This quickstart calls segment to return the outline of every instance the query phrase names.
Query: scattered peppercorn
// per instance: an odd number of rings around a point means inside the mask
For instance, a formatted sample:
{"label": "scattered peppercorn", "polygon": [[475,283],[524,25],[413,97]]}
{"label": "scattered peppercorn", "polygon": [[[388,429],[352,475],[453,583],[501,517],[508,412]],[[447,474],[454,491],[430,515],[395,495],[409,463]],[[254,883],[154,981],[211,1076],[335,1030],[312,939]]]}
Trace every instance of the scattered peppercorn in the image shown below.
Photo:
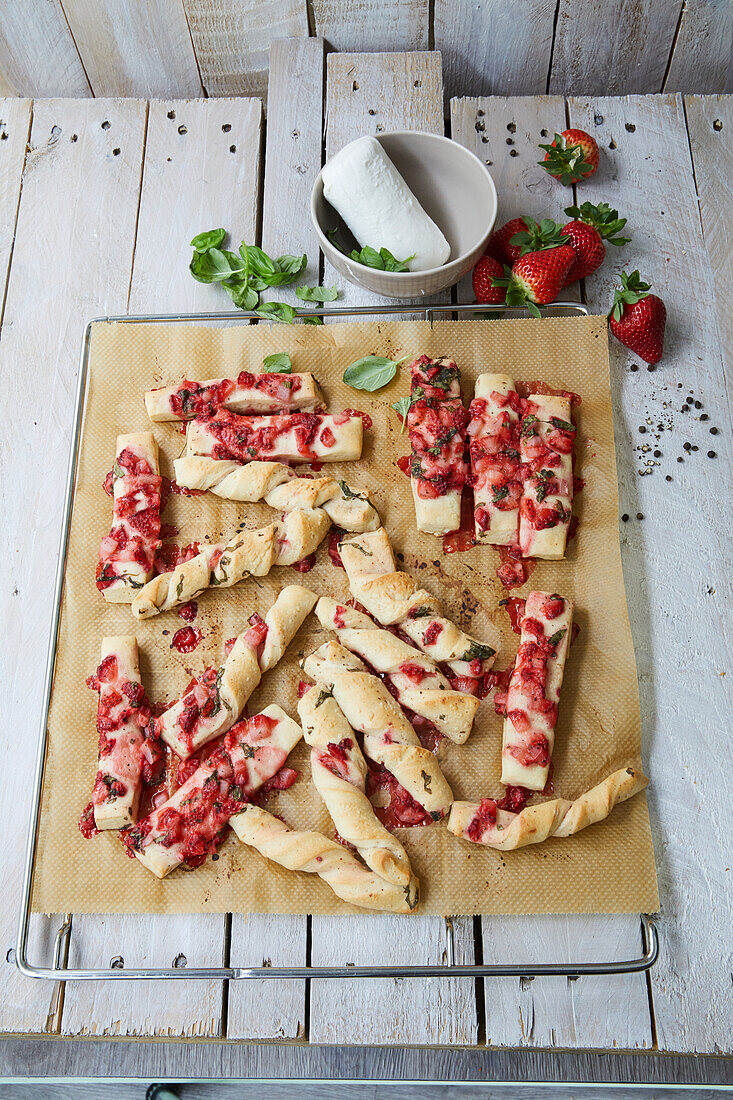
{"label": "scattered peppercorn", "polygon": [[645,434],[647,430],[645,426],[641,425],[642,426],[639,426],[638,430],[640,434]]}
{"label": "scattered peppercorn", "polygon": [[634,363],[630,364],[630,369],[633,373],[634,372],[638,371],[638,365]]}
{"label": "scattered peppercorn", "polygon": [[643,520],[644,516],[645,515],[641,512],[638,512],[636,515],[637,520]]}
{"label": "scattered peppercorn", "polygon": [[684,460],[682,456],[678,456],[677,458],[677,462],[681,464]]}
{"label": "scattered peppercorn", "polygon": [[694,403],[694,407],[698,410],[702,408],[702,403],[698,400],[697,399]]}
{"label": "scattered peppercorn", "polygon": [[622,522],[628,522],[629,518],[630,518],[628,514],[624,513],[621,517]]}
{"label": "scattered peppercorn", "polygon": [[681,408],[682,413],[683,412],[687,412],[689,410],[689,406],[687,404],[683,404]]}
{"label": "scattered peppercorn", "polygon": [[666,476],[665,480],[671,483],[672,479],[671,475],[666,475]]}
{"label": "scattered peppercorn", "polygon": [[661,457],[662,453],[661,451],[657,449],[658,450],[654,450],[653,454],[655,458],[657,458]]}
{"label": "scattered peppercorn", "polygon": [[686,441],[683,445],[683,449],[689,452],[690,451],[692,446],[690,442]]}
{"label": "scattered peppercorn", "polygon": [[697,445],[693,445],[691,448],[691,449],[693,452],[697,452],[699,448],[698,447]]}
{"label": "scattered peppercorn", "polygon": [[711,450],[707,452],[707,457],[711,458],[711,459],[716,457],[716,452],[713,450]]}
{"label": "scattered peppercorn", "polygon": [[711,434],[715,435],[719,433],[717,427],[711,427],[709,430]]}
{"label": "scattered peppercorn", "polygon": [[647,367],[648,372],[654,372],[656,369],[656,364],[649,364]]}
{"label": "scattered peppercorn", "polygon": [[699,419],[703,422],[707,421],[709,418],[708,414],[704,413],[702,413]]}

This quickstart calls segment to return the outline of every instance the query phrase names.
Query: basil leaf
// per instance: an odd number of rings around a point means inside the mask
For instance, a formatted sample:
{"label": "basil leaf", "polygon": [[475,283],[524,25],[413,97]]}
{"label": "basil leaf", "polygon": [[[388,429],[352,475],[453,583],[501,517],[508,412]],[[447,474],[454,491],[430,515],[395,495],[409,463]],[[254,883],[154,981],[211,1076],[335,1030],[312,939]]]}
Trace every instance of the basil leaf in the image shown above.
{"label": "basil leaf", "polygon": [[285,255],[280,257],[275,260],[275,266],[278,272],[294,276],[300,273],[306,267],[307,261],[307,255],[303,254],[299,256],[290,255]]}
{"label": "basil leaf", "polygon": [[236,306],[244,310],[251,311],[257,308],[259,300],[258,294],[245,282],[230,283],[224,282],[222,285]]}
{"label": "basil leaf", "polygon": [[411,398],[409,395],[399,399],[390,405],[402,418],[401,434],[403,434],[406,428],[407,420],[407,416],[411,406]]}
{"label": "basil leaf", "polygon": [[264,373],[281,373],[288,374],[292,372],[292,362],[288,353],[275,353],[264,358],[262,369]]}
{"label": "basil leaf", "polygon": [[[365,246],[360,250],[353,249],[349,254],[352,260],[372,268],[394,272],[405,272],[409,270],[409,262],[414,258],[414,254],[403,261],[397,260],[388,249],[384,248],[377,250],[369,246]],[[338,248],[338,243],[329,235],[333,244]]]}
{"label": "basil leaf", "polygon": [[338,296],[338,289],[335,287],[322,287],[324,286],[309,287],[305,285],[301,285],[296,288],[296,295],[299,300],[304,301],[327,302],[336,300]]}
{"label": "basil leaf", "polygon": [[554,428],[558,430],[569,431],[573,431],[574,427],[572,423],[569,423],[561,419],[556,417],[552,417],[551,422]]}
{"label": "basil leaf", "polygon": [[221,281],[233,275],[229,262],[224,254],[216,248],[212,248],[204,252],[194,252],[189,267],[191,274],[197,281],[208,284]]}
{"label": "basil leaf", "polygon": [[226,235],[226,230],[220,228],[204,232],[194,237],[190,243],[196,252],[202,253],[213,247],[218,248],[223,241]]}
{"label": "basil leaf", "polygon": [[306,315],[300,314],[301,319],[304,324],[311,325],[324,325],[323,317],[316,315]]}
{"label": "basil leaf", "polygon": [[481,660],[487,660],[494,656],[496,652],[493,648],[488,645],[479,642],[475,640],[471,640],[469,648],[466,652],[460,659],[464,661]]}
{"label": "basil leaf", "polygon": [[261,303],[256,309],[257,314],[266,319],[273,320],[283,323],[292,324],[295,317],[295,311],[292,306],[281,302],[269,302],[265,303]]}
{"label": "basil leaf", "polygon": [[492,503],[497,503],[508,496],[509,490],[508,486],[504,485],[493,489]]}
{"label": "basil leaf", "polygon": [[566,629],[565,628],[558,631],[548,639],[548,644],[554,648],[558,645],[566,633]]}
{"label": "basil leaf", "polygon": [[387,385],[395,376],[398,364],[402,359],[396,362],[386,357],[369,355],[357,360],[348,366],[343,376],[343,381],[353,388],[373,392]]}
{"label": "basil leaf", "polygon": [[276,269],[275,265],[271,258],[261,249],[257,246],[253,245],[248,245],[244,242],[241,243],[239,251],[249,270],[265,278],[275,273]]}
{"label": "basil leaf", "polygon": [[350,255],[350,258],[364,265],[374,268],[384,270],[386,265],[379,252],[369,246],[364,246],[361,251],[353,250]]}
{"label": "basil leaf", "polygon": [[416,257],[414,253],[402,261],[397,260],[385,247],[380,249],[380,255],[384,263],[385,270],[395,272],[404,272],[409,271],[409,262]]}

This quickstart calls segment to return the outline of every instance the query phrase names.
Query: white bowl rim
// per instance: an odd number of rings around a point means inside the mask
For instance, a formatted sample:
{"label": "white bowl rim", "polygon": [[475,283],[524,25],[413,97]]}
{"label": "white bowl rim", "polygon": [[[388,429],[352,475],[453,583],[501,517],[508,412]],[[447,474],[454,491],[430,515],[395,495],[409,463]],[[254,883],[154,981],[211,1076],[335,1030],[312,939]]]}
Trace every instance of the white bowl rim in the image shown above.
{"label": "white bowl rim", "polygon": [[[404,130],[394,130],[366,136],[371,136],[378,140],[395,136],[410,135],[450,143],[470,158],[475,160],[488,180],[494,203],[494,214],[485,231],[478,239],[473,247],[440,266],[420,271],[391,272],[362,265],[367,270],[378,271],[380,276],[385,276],[398,282],[417,278],[423,278],[448,271],[452,266],[464,262],[482,242],[486,242],[495,222],[498,211],[498,197],[495,184],[488,168],[475,153],[451,138],[426,131]],[[310,207],[311,219],[322,249],[324,244],[343,255],[345,260],[355,263],[348,255],[340,252],[324,234],[318,222],[315,209],[319,185],[322,189],[322,166],[312,186]]]}

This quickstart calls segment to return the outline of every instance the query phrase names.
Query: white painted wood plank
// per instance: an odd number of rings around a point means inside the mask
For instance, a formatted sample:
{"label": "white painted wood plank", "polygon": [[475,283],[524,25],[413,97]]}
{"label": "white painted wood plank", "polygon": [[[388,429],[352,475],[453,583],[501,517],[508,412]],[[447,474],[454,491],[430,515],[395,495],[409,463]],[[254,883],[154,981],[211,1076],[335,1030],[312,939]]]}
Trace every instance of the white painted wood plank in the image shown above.
{"label": "white painted wood plank", "polygon": [[307,37],[309,32],[306,0],[183,0],[203,84],[207,94],[211,96],[256,95],[264,97],[267,91],[268,63],[268,50],[272,40],[292,36]]}
{"label": "white painted wood plank", "polygon": [[729,228],[733,220],[733,97],[725,95],[712,96],[689,96],[685,98],[686,117],[693,159],[704,241],[712,273],[712,292],[715,303],[715,317],[723,361],[729,408],[733,399],[733,327],[730,310],[730,288],[733,284],[733,254],[729,246]]}
{"label": "white painted wood plank", "polygon": [[230,232],[234,251],[242,240],[254,242],[258,219],[261,124],[261,105],[258,99],[225,99],[152,101],[150,107],[135,268],[131,289],[130,312],[227,310],[232,304],[220,287],[198,283],[190,276],[191,238],[204,230],[222,226]]}
{"label": "white painted wood plank", "polygon": [[[641,974],[609,977],[584,976],[576,980],[558,977],[485,980],[486,1043],[490,1046],[531,1046],[545,1048],[649,1049],[652,1045],[652,1032],[645,978]],[[643,953],[640,919],[636,916],[548,916],[483,918],[483,962],[573,962],[628,959]]]}
{"label": "white painted wood plank", "polygon": [[15,236],[16,220],[21,188],[21,180],[30,128],[32,108],[30,100],[13,98],[0,99],[0,208],[5,212],[0,224],[0,319],[1,323],[13,244]]}
{"label": "white painted wood plank", "polygon": [[[428,981],[367,979],[348,983],[324,980],[311,982],[310,1038],[312,1042],[399,1043],[475,1042],[477,1029],[474,983],[470,980]],[[442,86],[439,55],[435,53],[329,55],[327,63],[327,113],[326,152],[329,157],[359,134],[407,128],[443,133]],[[400,961],[418,963],[439,959],[444,947],[444,922],[438,918],[361,916],[349,918],[312,917],[312,959],[314,964]],[[344,304],[362,305],[376,299],[348,283],[327,264],[323,283],[341,287]],[[473,958],[473,920],[457,920],[455,930],[457,957]]]}
{"label": "white painted wood plank", "polygon": [[[8,898],[18,899],[30,806],[30,789],[41,710],[42,675],[49,637],[54,574],[58,551],[78,352],[85,321],[103,311],[118,312],[126,306],[138,201],[146,104],[88,99],[36,101],[26,164],[0,346],[0,400],[15,414],[0,427],[0,457],[4,520],[0,537],[0,560],[3,564],[1,621],[13,645],[3,649],[2,682],[7,685],[6,719],[0,737],[0,831],[5,840],[0,855],[0,877]],[[24,978],[5,961],[16,934],[16,904],[0,908],[1,971],[0,1031],[40,1031],[45,1027],[52,987]],[[47,961],[50,932],[61,920],[34,919],[34,961]],[[120,155],[113,157],[112,142],[119,143]]]}
{"label": "white painted wood plank", "polygon": [[673,91],[701,93],[733,92],[733,6],[726,0],[687,0],[683,6],[681,21],[664,88],[668,93]]}
{"label": "white painted wood plank", "polygon": [[[322,40],[289,38],[271,43],[261,247],[271,255],[308,253],[308,268],[298,280],[316,286],[319,282],[319,251],[308,213],[310,189],[321,163],[323,110],[324,46]],[[230,982],[227,1030],[228,1038],[304,1038],[306,1022],[305,983],[301,981]],[[304,965],[306,960],[307,917],[290,915],[232,914],[230,957],[234,965],[259,965],[267,958],[275,965]],[[295,302],[293,287],[268,289],[267,299]]]}
{"label": "white painted wood plank", "polygon": [[95,96],[174,96],[184,98],[202,94],[202,87],[182,0],[64,0],[64,11]]}
{"label": "white painted wood plank", "polygon": [[[640,975],[612,979],[589,977],[573,984],[564,979],[538,978],[530,983],[490,979],[485,982],[486,1039],[489,1045],[579,1047],[643,1047],[651,1045],[651,1027],[645,981]],[[498,225],[525,213],[538,220],[545,216],[563,222],[563,208],[573,201],[573,189],[560,187],[537,163],[541,155],[537,145],[565,126],[565,103],[561,96],[462,99],[451,102],[451,135],[485,161],[492,172],[499,197]],[[484,962],[547,958],[559,961],[605,957],[631,957],[639,952],[639,919],[634,916],[534,916],[517,918],[482,918]],[[469,277],[459,287],[459,300],[474,301]],[[578,300],[578,284],[563,291],[563,297]]]}
{"label": "white painted wood plank", "polygon": [[[311,980],[310,1041],[314,1043],[391,1045],[428,1044],[471,1045],[478,1039],[474,982],[469,979],[362,979],[349,980]],[[445,921],[436,917],[351,916],[312,919],[312,965],[421,964],[445,962]],[[456,963],[470,963],[474,961],[473,918],[455,918]]]}
{"label": "white painted wood plank", "polygon": [[680,0],[583,0],[559,0],[549,90],[559,94],[608,94],[656,92],[661,90],[681,8]]}
{"label": "white painted wood plank", "polygon": [[[130,312],[161,312],[227,308],[225,302],[209,293],[218,289],[196,283],[188,272],[191,239],[197,232],[222,224],[237,235],[253,241],[258,219],[260,122],[261,114],[258,100],[154,101],[150,104],[137,235],[130,294]],[[63,1034],[84,1034],[93,1020],[94,1034],[216,1035],[220,1033],[223,983],[196,981],[189,984],[137,983],[115,987],[77,983],[67,990],[63,1021]],[[76,916],[72,933],[72,951],[81,964],[90,965],[138,950],[144,953],[144,965],[170,966],[174,957],[183,954],[191,966],[222,965],[225,952],[225,916],[196,914],[168,916]]]}
{"label": "white painted wood plank", "polygon": [[545,93],[551,58],[556,0],[525,0],[521,3],[509,3],[505,0],[435,0],[434,23],[434,45],[443,55],[444,77],[447,97],[489,95],[541,95]]}
{"label": "white painted wood plank", "polygon": [[14,3],[3,3],[0,21],[0,93],[26,96],[91,96],[92,92],[66,20],[60,0],[25,0],[21,3]]}
{"label": "white painted wood plank", "polygon": [[[659,1049],[689,1052],[730,1052],[733,1033],[733,1005],[730,998],[733,846],[729,824],[733,768],[725,731],[731,729],[730,644],[730,540],[722,500],[730,500],[731,419],[726,403],[720,347],[710,304],[713,299],[710,265],[703,243],[681,97],[635,97],[570,100],[570,122],[595,134],[605,151],[603,169],[583,185],[582,198],[608,201],[628,217],[633,243],[623,250],[624,269],[638,268],[665,302],[669,316],[664,358],[655,372],[628,369],[635,357],[611,339],[615,421],[622,510],[634,518],[639,511],[645,518],[622,525],[623,563],[642,699],[643,751],[651,781],[649,795],[661,894],[661,958],[650,974]],[[615,265],[603,268],[585,285],[590,305],[599,311],[608,309]],[[638,477],[640,424],[663,453],[651,476]],[[703,406],[680,412],[689,394]],[[719,185],[720,163],[705,188]],[[682,447],[685,440],[700,450],[688,453]],[[705,457],[709,448],[718,452],[715,461]]]}
{"label": "white painted wood plank", "polygon": [[[404,129],[423,130],[439,134],[444,134],[441,59],[438,52],[347,54],[329,54],[327,58],[326,113],[326,159],[331,157],[356,137]],[[344,304],[363,306],[378,301],[385,305],[406,303],[402,300],[379,297],[348,282],[328,261],[324,261],[324,285],[339,287]],[[449,300],[445,293],[420,300],[422,305]]]}
{"label": "white painted wood plank", "polygon": [[426,50],[429,42],[429,0],[391,0],[388,4],[375,0],[313,0],[316,33],[325,38],[330,46],[337,50],[353,52],[362,51],[374,52],[380,51]]}

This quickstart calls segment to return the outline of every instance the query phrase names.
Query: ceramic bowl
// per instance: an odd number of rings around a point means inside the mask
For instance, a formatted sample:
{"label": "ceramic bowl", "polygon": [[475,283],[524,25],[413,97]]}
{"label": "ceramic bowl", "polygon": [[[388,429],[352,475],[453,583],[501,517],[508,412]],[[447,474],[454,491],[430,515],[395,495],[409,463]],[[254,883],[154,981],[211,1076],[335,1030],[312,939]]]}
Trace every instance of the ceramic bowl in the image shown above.
{"label": "ceramic bowl", "polygon": [[387,272],[356,263],[332,244],[327,235],[330,230],[340,228],[339,238],[356,245],[337,212],[324,198],[322,172],[317,177],[311,193],[311,216],[322,251],[331,264],[350,282],[376,294],[393,298],[418,298],[435,294],[455,284],[470,271],[484,251],[494,226],[497,212],[497,194],[492,178],[487,168],[474,154],[450,139],[428,133],[409,131],[398,131],[374,135],[425,210],[441,229],[451,247],[450,259],[443,266],[416,272]]}

